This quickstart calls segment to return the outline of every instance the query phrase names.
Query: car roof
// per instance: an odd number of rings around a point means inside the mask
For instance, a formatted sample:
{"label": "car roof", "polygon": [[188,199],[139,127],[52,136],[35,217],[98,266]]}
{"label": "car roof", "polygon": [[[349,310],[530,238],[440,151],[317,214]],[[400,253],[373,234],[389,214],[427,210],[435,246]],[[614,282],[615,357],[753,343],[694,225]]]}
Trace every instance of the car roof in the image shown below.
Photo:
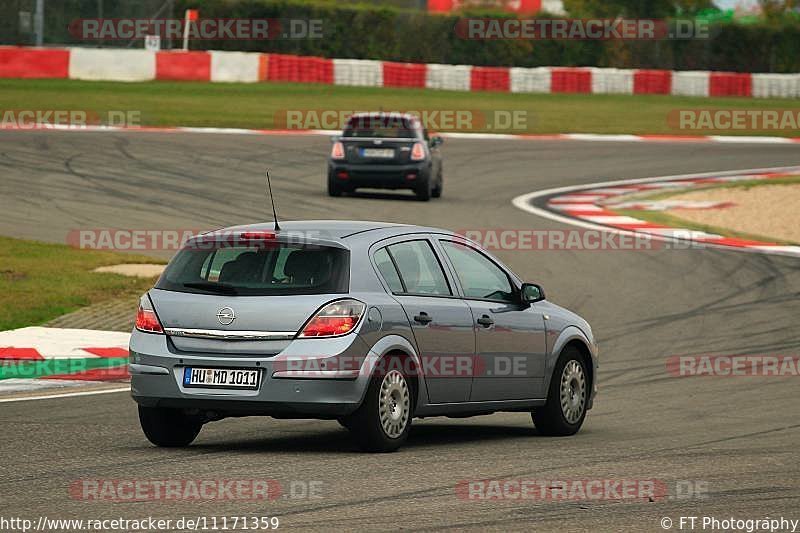
{"label": "car roof", "polygon": [[[280,229],[278,236],[282,232],[308,232],[313,240],[341,241],[348,238],[364,235],[369,232],[377,232],[374,240],[411,233],[442,233],[451,234],[452,232],[436,228],[386,222],[337,220],[309,220],[305,221],[279,221]],[[259,223],[222,228],[203,234],[204,238],[216,235],[230,235],[231,233],[251,231],[274,231],[274,222]]]}
{"label": "car roof", "polygon": [[413,114],[409,113],[395,112],[385,112],[382,111],[378,112],[360,112],[352,114],[349,118],[376,117],[394,117],[407,119],[412,120],[417,120],[418,117]]}

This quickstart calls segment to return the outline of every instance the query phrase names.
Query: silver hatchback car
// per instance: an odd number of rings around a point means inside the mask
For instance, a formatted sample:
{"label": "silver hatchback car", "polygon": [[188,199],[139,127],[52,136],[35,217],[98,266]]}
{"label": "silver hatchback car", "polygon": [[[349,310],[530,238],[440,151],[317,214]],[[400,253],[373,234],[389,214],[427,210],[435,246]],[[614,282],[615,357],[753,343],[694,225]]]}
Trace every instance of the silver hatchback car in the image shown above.
{"label": "silver hatchback car", "polygon": [[530,412],[541,435],[572,435],[579,430],[596,394],[597,348],[591,329],[584,319],[546,300],[540,286],[523,282],[512,271],[472,241],[446,230],[398,224],[355,221],[284,222],[278,231],[268,224],[233,227],[194,237],[173,258],[154,288],[142,297],[130,343],[131,396],[138,403],[141,426],[148,440],[159,446],[189,446],[205,423],[231,416],[265,415],[280,418],[337,419],[366,451],[393,451],[406,441],[413,417],[445,416],[460,417],[503,411]]}

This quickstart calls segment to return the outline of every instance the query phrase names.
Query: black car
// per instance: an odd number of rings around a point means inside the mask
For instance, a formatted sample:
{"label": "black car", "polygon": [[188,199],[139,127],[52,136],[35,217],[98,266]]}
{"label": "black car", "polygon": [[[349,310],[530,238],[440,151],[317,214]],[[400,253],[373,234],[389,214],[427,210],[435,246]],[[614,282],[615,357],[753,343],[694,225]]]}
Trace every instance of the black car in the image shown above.
{"label": "black car", "polygon": [[330,196],[339,196],[345,192],[352,192],[358,188],[409,189],[414,191],[419,199],[424,201],[441,196],[443,184],[441,152],[439,148],[444,139],[437,136],[430,137],[418,118],[413,115],[396,113],[363,113],[350,116],[341,136],[334,138],[328,166],[328,188]]}

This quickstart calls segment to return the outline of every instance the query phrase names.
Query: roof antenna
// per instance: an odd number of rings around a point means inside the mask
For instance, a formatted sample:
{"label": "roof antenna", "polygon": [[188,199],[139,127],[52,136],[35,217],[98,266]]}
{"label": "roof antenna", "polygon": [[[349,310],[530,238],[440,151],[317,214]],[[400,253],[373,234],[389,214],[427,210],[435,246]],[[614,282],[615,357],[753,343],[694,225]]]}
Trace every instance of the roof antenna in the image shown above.
{"label": "roof antenna", "polygon": [[266,175],[269,193],[272,206],[273,215],[274,223],[274,231],[280,231],[280,227],[278,221],[271,185],[270,172],[268,168],[266,171]]}

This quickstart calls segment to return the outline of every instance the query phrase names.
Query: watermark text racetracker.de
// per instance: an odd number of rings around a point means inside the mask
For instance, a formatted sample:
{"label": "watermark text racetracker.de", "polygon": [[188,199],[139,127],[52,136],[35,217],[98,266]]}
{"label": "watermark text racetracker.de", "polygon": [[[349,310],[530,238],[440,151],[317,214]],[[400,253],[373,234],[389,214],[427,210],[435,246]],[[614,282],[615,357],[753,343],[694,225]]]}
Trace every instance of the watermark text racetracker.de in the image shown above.
{"label": "watermark text racetracker.de", "polygon": [[571,18],[479,18],[474,17],[459,19],[455,26],[455,33],[460,39],[475,40],[574,40],[581,41],[632,40],[707,39],[710,35],[710,28],[708,22],[694,19],[646,19],[600,18],[575,19]]}
{"label": "watermark text racetracker.de", "polygon": [[704,500],[708,498],[709,482],[697,480],[681,480],[671,483],[658,479],[587,479],[519,478],[517,479],[486,479],[462,480],[457,483],[455,489],[458,499],[478,502],[506,500],[545,502],[578,501],[602,501],[657,502],[669,500]]}
{"label": "watermark text racetracker.de", "polygon": [[657,237],[651,234],[642,232],[621,232],[587,229],[549,230],[544,229],[482,228],[456,229],[457,233],[475,242],[490,251],[641,251],[664,250],[682,250],[704,247],[703,243],[696,240],[697,231],[676,229],[669,234],[669,239]]}
{"label": "watermark text racetracker.de", "polygon": [[185,36],[193,40],[262,40],[285,39],[320,39],[324,37],[324,25],[322,19],[288,18],[284,19],[266,18],[199,18],[195,20],[170,19],[112,18],[74,19],[68,27],[71,36],[78,40],[127,41],[137,39],[144,39],[149,36],[158,36],[164,39],[180,40]]}
{"label": "watermark text racetracker.de", "polygon": [[703,355],[677,355],[667,358],[666,366],[668,373],[675,377],[800,377],[800,356],[796,355],[776,354],[739,354],[735,355],[719,354],[707,354]]}
{"label": "watermark text racetracker.de", "polygon": [[[291,130],[342,130],[347,126],[352,128],[369,130],[382,129],[406,129],[410,126],[403,115],[411,115],[428,131],[453,131],[458,132],[481,131],[506,132],[526,132],[534,125],[534,117],[531,111],[520,109],[457,109],[422,108],[418,109],[386,110],[308,109],[282,109],[275,112],[274,117],[275,128]],[[361,115],[352,120],[353,115]]]}
{"label": "watermark text racetracker.de", "polygon": [[[66,243],[73,248],[112,251],[175,251],[186,248],[202,252],[212,249],[230,247],[267,247],[273,241],[256,237],[270,237],[264,232],[252,236],[247,232],[232,231],[216,232],[212,235],[205,236],[210,228],[164,228],[160,229],[144,228],[83,228],[70,230],[67,234]],[[315,230],[297,231],[289,230],[281,232],[281,242],[285,244],[303,244],[311,242],[320,237],[320,232]]]}
{"label": "watermark text racetracker.de", "polygon": [[324,483],[318,480],[291,480],[283,483],[276,479],[255,478],[251,479],[202,479],[184,478],[162,479],[135,479],[81,479],[73,481],[69,486],[68,493],[73,500],[88,502],[105,502],[118,503],[168,501],[244,501],[305,500],[324,498]]}
{"label": "watermark text racetracker.de", "polygon": [[0,109],[0,129],[26,130],[59,128],[74,129],[82,129],[99,126],[136,128],[142,126],[142,113],[138,110],[113,110],[99,111],[82,109]]}
{"label": "watermark text racetracker.de", "polygon": [[761,131],[794,132],[800,129],[800,109],[743,109],[739,108],[725,109],[710,109],[694,108],[692,109],[672,109],[667,116],[667,124],[669,128],[675,130],[696,132],[727,131]]}

